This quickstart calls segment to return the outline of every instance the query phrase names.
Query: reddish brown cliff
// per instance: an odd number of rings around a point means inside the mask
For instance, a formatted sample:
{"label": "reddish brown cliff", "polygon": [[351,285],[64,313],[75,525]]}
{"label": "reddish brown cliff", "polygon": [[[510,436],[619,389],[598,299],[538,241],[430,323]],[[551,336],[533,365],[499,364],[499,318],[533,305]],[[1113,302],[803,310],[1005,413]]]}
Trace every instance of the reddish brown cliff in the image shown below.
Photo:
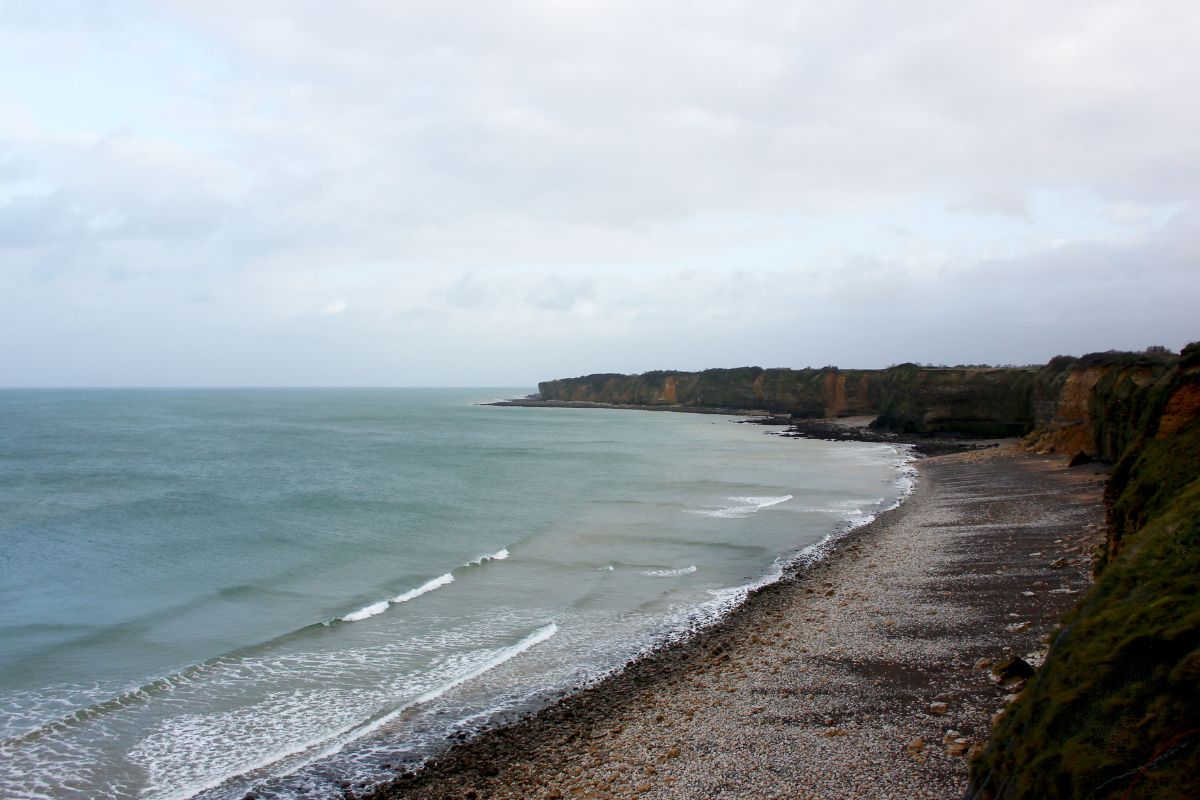
{"label": "reddish brown cliff", "polygon": [[[1085,453],[1106,460],[1115,460],[1129,443],[1140,410],[1135,407],[1140,390],[1157,382],[1178,358],[1166,353],[1100,353],[1077,358],[1059,356],[1043,367],[923,367],[909,363],[876,371],[833,368],[769,369],[750,367],[689,372],[657,371],[638,375],[600,374],[544,382],[538,385],[543,400],[611,404],[768,411],[801,419],[872,415],[879,429],[915,434],[946,433],[982,437],[1034,434],[1033,447],[1046,452]],[[1200,398],[1180,397],[1176,414],[1184,419]]]}

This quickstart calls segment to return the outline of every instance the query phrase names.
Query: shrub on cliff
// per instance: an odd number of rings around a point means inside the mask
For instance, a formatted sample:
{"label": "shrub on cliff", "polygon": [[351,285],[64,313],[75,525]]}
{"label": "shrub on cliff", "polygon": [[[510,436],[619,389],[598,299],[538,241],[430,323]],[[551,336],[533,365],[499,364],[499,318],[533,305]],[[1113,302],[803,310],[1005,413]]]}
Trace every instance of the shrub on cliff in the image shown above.
{"label": "shrub on cliff", "polygon": [[1107,798],[1175,798],[1200,796],[1200,406],[1200,347],[1189,345],[1170,371],[1147,383],[1144,370],[1135,381],[1129,369],[1142,370],[1148,365],[1126,363],[1095,386],[1092,409],[1101,428],[1110,432],[1109,444],[1130,441],[1106,488],[1109,523],[1108,556],[1090,593],[1062,623],[1044,665],[996,726],[983,753],[973,762],[970,797],[986,800],[1013,798],[1100,800]]}
{"label": "shrub on cliff", "polygon": [[1087,600],[1065,619],[1045,664],[997,726],[983,755],[973,765],[974,798],[1013,798],[1177,798],[1198,796],[1200,777],[1200,480],[1196,480],[1145,527],[1121,558],[1104,571]]}

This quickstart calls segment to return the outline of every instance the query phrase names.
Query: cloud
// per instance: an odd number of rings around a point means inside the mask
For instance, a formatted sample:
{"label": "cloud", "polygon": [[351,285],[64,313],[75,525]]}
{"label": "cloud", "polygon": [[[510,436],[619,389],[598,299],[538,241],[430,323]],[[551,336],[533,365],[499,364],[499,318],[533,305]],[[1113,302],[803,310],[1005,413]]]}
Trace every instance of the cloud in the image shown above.
{"label": "cloud", "polygon": [[452,307],[463,310],[473,310],[493,306],[496,299],[492,290],[487,286],[473,273],[467,273],[460,276],[444,293],[445,302]]}
{"label": "cloud", "polygon": [[[1200,7],[1188,2],[941,3],[775,2],[401,3],[361,0],[340,4],[176,0],[161,4],[90,4],[88,14],[58,3],[0,11],[0,69],[24,79],[0,86],[0,287],[9,299],[0,339],[39,342],[7,381],[76,382],[84,361],[53,328],[106,342],[114,359],[109,382],[154,382],[162,372],[127,354],[188,341],[173,382],[261,383],[254,369],[298,383],[530,381],[560,373],[746,362],[879,364],[894,360],[1015,360],[1116,341],[1179,340],[1190,316],[1178,298],[1196,295],[1200,109],[1185,101],[1200,81]],[[354,309],[338,323],[311,329],[363,354],[362,361],[291,357],[316,317]],[[225,368],[223,326],[238,333],[243,356]],[[386,363],[395,378],[372,378],[369,370]]]}
{"label": "cloud", "polygon": [[569,311],[577,308],[595,296],[595,280],[589,276],[577,278],[566,278],[551,273],[527,294],[528,301],[539,308],[552,311]]}

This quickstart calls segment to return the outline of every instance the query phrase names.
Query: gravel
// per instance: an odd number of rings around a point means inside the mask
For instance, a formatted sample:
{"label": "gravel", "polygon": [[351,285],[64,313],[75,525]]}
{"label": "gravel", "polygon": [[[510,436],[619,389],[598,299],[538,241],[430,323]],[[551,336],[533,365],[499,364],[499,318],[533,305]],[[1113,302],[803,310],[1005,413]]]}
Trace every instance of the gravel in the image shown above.
{"label": "gravel", "polygon": [[623,672],[518,722],[457,745],[425,768],[377,791],[374,798],[644,798],[651,800],[710,798],[958,798],[964,794],[969,751],[986,737],[991,721],[1014,689],[993,683],[989,667],[1015,655],[1040,664],[1046,635],[1088,586],[1092,554],[1103,539],[1102,468],[1092,465],[1067,469],[1062,462],[1006,448],[921,459],[917,487],[904,505],[847,536],[825,560],[758,592],[720,624],[629,666]]}

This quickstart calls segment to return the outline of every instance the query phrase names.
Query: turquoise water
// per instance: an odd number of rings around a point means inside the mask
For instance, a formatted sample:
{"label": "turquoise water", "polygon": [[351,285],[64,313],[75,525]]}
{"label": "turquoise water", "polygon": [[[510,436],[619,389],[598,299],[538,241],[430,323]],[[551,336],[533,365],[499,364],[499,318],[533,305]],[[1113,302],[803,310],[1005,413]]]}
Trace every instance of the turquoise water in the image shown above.
{"label": "turquoise water", "polygon": [[0,391],[0,797],[241,798],[251,787],[265,796],[340,796],[339,782],[383,779],[435,751],[453,731],[474,729],[502,711],[524,708],[604,674],[646,649],[716,618],[799,551],[897,501],[905,485],[900,455],[887,446],[783,439],[726,417],[622,411],[504,408],[477,405],[511,390],[342,390]]}

